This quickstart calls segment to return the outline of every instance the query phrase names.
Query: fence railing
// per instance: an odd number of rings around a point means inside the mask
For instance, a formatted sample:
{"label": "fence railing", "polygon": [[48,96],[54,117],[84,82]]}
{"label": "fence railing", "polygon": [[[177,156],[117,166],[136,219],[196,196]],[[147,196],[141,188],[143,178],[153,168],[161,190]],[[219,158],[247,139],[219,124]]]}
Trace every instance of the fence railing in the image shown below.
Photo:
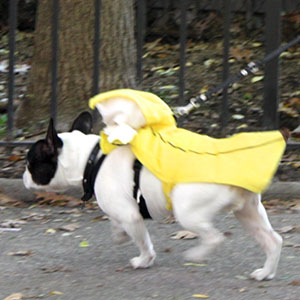
{"label": "fence railing", "polygon": [[[25,142],[15,141],[13,136],[14,124],[14,112],[15,76],[14,72],[15,64],[15,36],[17,20],[17,0],[9,0],[9,62],[8,83],[7,132],[5,141],[0,141],[0,146],[9,146],[30,145],[30,141]],[[265,69],[264,82],[264,107],[263,126],[272,129],[278,127],[279,79],[279,57],[269,62]],[[282,0],[265,0],[265,44],[267,53],[280,46],[281,40],[281,24]],[[49,109],[51,117],[56,120],[57,112],[57,98],[60,96],[57,94],[58,74],[58,55],[59,45],[58,41],[59,25],[59,0],[52,0],[53,5],[52,18],[52,59],[51,104]],[[186,103],[185,94],[186,64],[187,19],[187,12],[193,0],[179,0],[180,17],[179,38],[180,47],[179,48],[180,64],[179,81],[179,96],[177,104],[182,105]],[[147,20],[147,0],[137,0],[136,10],[137,10],[136,26],[137,36],[137,80],[141,85],[143,78],[143,49],[144,45]],[[234,0],[223,0],[218,2],[218,7],[224,16],[223,70],[223,78],[224,82],[228,78],[229,74],[230,31],[232,7]],[[99,94],[99,52],[101,40],[100,33],[100,18],[101,0],[94,0],[95,16],[93,75],[93,81],[92,94]],[[221,110],[221,125],[226,127],[228,120],[228,96],[227,89],[223,91]]]}

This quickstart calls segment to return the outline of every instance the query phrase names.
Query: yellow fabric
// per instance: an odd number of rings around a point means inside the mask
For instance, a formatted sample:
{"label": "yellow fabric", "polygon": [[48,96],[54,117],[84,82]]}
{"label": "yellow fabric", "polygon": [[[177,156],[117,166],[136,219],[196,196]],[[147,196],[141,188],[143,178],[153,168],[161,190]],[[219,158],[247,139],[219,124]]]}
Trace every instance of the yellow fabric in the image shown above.
{"label": "yellow fabric", "polygon": [[146,124],[154,126],[158,125],[160,128],[166,126],[176,126],[172,111],[169,107],[164,101],[154,94],[147,92],[137,90],[127,89],[120,89],[118,90],[114,90],[102,93],[99,94],[90,99],[89,104],[90,108],[94,109],[97,103],[105,101],[112,98],[124,98],[133,101],[138,105],[142,112],[146,120]]}
{"label": "yellow fabric", "polygon": [[[168,195],[176,183],[200,182],[226,184],[241,187],[256,193],[261,193],[267,187],[275,172],[282,155],[285,148],[285,141],[279,131],[274,131],[247,133],[240,133],[228,138],[217,139],[202,135],[178,128],[172,124],[169,126],[161,126],[153,121],[155,120],[150,117],[145,115],[146,119],[152,121],[152,126],[146,126],[138,130],[138,133],[130,143],[133,152],[137,159],[162,181],[165,194],[168,200],[168,208],[171,208],[171,202]],[[102,131],[101,136],[101,147],[103,152],[108,153],[113,150],[116,145],[110,144],[107,140],[106,136]],[[147,103],[146,108],[141,111],[149,113],[153,109],[157,109]],[[136,102],[141,108],[147,99]],[[115,97],[114,92],[109,97]],[[154,119],[158,120],[161,118],[157,117]]]}

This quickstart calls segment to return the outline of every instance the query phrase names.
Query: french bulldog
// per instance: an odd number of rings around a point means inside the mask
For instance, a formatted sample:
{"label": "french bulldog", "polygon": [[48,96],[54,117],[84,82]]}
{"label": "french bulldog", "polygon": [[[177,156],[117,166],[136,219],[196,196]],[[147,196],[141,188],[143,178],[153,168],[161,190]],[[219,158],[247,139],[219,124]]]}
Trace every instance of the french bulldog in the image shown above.
{"label": "french bulldog", "polygon": [[[227,185],[208,183],[185,183],[176,185],[172,190],[171,197],[174,217],[187,230],[197,233],[201,240],[200,244],[186,251],[185,258],[189,261],[194,261],[198,262],[206,258],[211,251],[224,240],[224,235],[214,228],[212,221],[219,211],[230,209],[246,230],[255,238],[266,254],[266,260],[263,267],[252,272],[250,277],[258,281],[271,279],[275,276],[280,256],[282,244],[282,237],[274,231],[269,221],[266,211],[261,202],[261,195],[249,191],[241,188]],[[26,189],[33,189],[51,191],[62,191],[71,187],[83,185],[85,171],[94,148],[99,142],[99,136],[92,133],[92,119],[90,113],[84,112],[74,121],[70,132],[58,133],[50,120],[46,138],[36,142],[30,149],[27,155],[27,166],[22,178]],[[106,156],[93,182],[93,191],[99,206],[109,217],[112,227],[113,238],[118,243],[122,243],[130,237],[139,249],[139,256],[132,258],[130,262],[133,268],[146,268],[152,265],[156,256],[151,239],[146,227],[137,202],[133,197],[134,181],[134,172],[133,168],[135,157],[128,144],[115,149]],[[147,208],[152,218],[160,220],[171,214],[166,208],[166,200],[163,190],[162,182],[149,171],[146,167],[142,166],[140,174],[139,187],[141,193],[145,200]],[[106,125],[106,132],[118,135],[119,130],[123,136],[123,132],[131,136],[136,128],[132,125],[128,133],[126,126],[134,119],[125,120],[125,126],[118,127],[118,123],[124,124],[124,117],[113,121],[108,112],[117,108],[113,105],[107,110],[102,107],[103,118]],[[142,116],[135,112],[137,122],[141,122]],[[122,106],[118,105],[118,115]],[[97,156],[102,157],[101,150]]]}

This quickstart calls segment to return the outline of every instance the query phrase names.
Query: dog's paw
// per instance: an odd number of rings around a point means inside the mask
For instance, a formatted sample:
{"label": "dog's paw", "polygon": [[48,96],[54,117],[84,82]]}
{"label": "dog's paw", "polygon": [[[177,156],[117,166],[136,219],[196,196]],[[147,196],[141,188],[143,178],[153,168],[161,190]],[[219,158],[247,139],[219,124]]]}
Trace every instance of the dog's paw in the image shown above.
{"label": "dog's paw", "polygon": [[156,255],[154,251],[152,254],[147,256],[148,257],[144,256],[135,257],[130,260],[130,263],[134,269],[143,268],[147,268],[153,265]]}
{"label": "dog's paw", "polygon": [[270,280],[274,278],[275,277],[275,273],[270,272],[270,271],[263,268],[259,269],[258,269],[251,273],[250,276],[251,278],[256,280],[259,281],[266,280]]}

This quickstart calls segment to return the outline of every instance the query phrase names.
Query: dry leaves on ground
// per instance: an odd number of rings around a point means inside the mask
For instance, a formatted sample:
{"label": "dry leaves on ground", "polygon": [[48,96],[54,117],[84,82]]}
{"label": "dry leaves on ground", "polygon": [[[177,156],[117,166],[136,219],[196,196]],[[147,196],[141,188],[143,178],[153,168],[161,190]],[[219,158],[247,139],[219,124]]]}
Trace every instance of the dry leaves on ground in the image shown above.
{"label": "dry leaves on ground", "polygon": [[59,194],[51,192],[34,192],[35,195],[39,205],[45,205],[43,204],[54,206],[58,206],[75,207],[79,206],[83,203],[80,199],[70,196],[62,194]]}

